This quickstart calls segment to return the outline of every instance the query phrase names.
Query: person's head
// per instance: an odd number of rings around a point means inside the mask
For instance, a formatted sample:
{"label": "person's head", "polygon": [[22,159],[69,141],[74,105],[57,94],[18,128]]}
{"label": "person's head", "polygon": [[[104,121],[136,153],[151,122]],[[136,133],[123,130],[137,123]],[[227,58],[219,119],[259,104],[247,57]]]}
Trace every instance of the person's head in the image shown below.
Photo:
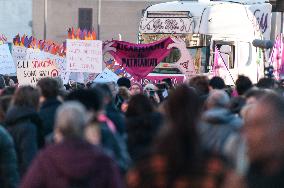
{"label": "person's head", "polygon": [[125,87],[129,89],[131,87],[131,83],[129,79],[124,77],[122,77],[118,79],[117,82],[118,86],[121,87]]}
{"label": "person's head", "polygon": [[16,89],[15,87],[10,86],[8,87],[7,87],[4,89],[3,90],[1,93],[1,96],[6,96],[13,95],[15,93]]}
{"label": "person's head", "polygon": [[130,93],[132,96],[138,94],[143,93],[143,89],[141,85],[142,84],[137,83],[133,83],[130,88]]}
{"label": "person's head", "polygon": [[87,110],[95,113],[103,109],[103,97],[102,93],[99,89],[95,89],[81,89],[75,90],[69,93],[67,96],[65,100],[68,101],[77,101],[84,105]]}
{"label": "person's head", "polygon": [[226,86],[224,81],[221,77],[217,76],[214,76],[214,77],[210,79],[209,84],[209,86],[213,89],[224,89]]}
{"label": "person's head", "polygon": [[209,81],[207,77],[205,76],[196,76],[192,78],[189,81],[189,86],[193,87],[194,88],[195,88],[199,95],[208,95],[209,93]]}
{"label": "person's head", "polygon": [[10,105],[12,98],[12,96],[1,96],[0,99],[0,122],[3,122],[5,120],[6,114]]}
{"label": "person's head", "polygon": [[101,83],[97,84],[96,84],[92,86],[92,89],[100,90],[102,92],[104,105],[107,105],[113,101],[113,96],[111,91],[109,85]]}
{"label": "person's head", "polygon": [[172,124],[180,126],[195,126],[196,123],[199,117],[201,110],[201,105],[199,96],[195,89],[187,86],[183,84],[183,85],[178,86],[172,93],[171,92],[166,103],[165,104],[165,109],[166,115],[169,119]]}
{"label": "person's head", "polygon": [[6,87],[5,80],[3,75],[0,75],[0,89],[4,89]]}
{"label": "person's head", "polygon": [[62,140],[73,139],[83,139],[84,135],[84,130],[86,123],[87,120],[86,111],[83,105],[77,102],[71,101],[72,102],[67,102],[60,106],[57,111],[56,113],[55,122],[55,135],[54,135],[56,144],[57,143],[64,141]]}
{"label": "person's head", "polygon": [[209,95],[206,101],[206,109],[219,108],[227,108],[230,102],[230,99],[228,95],[225,91],[221,90],[213,90]]}
{"label": "person's head", "polygon": [[134,95],[130,100],[128,104],[128,108],[125,115],[128,117],[140,116],[154,112],[154,108],[149,98],[146,96],[142,94],[136,94],[138,95]]}
{"label": "person's head", "polygon": [[174,87],[171,79],[170,78],[166,78],[161,81],[165,83],[166,83],[170,90],[171,89]]}
{"label": "person's head", "polygon": [[248,152],[249,158],[251,162],[265,162],[266,160],[283,158],[284,152],[284,144],[283,146],[284,138],[284,101],[283,97],[276,95],[278,94],[270,93],[261,98],[256,103],[247,107],[249,108],[246,112],[244,118],[245,125],[244,126],[244,130],[247,142],[248,148]]}
{"label": "person's head", "polygon": [[248,77],[243,75],[239,75],[237,80],[236,81],[236,88],[238,95],[242,95],[251,88],[253,87],[253,85],[251,81]]}
{"label": "person's head", "polygon": [[246,104],[252,104],[256,102],[257,102],[258,98],[259,99],[265,95],[274,91],[267,89],[259,89],[255,87],[253,88],[252,88],[245,93],[244,96],[246,100]]}
{"label": "person's head", "polygon": [[258,88],[265,89],[275,89],[277,87],[277,83],[275,79],[271,78],[261,78],[256,85]]}
{"label": "person's head", "polygon": [[27,107],[31,108],[38,109],[39,105],[39,101],[40,93],[37,89],[30,86],[24,86],[19,88],[18,88],[15,93],[12,99],[12,104],[15,106],[23,107]]}
{"label": "person's head", "polygon": [[123,97],[121,98],[125,101],[129,100],[130,96],[130,94],[129,90],[125,87],[119,87],[118,91],[118,95],[121,97]]}
{"label": "person's head", "polygon": [[38,81],[37,86],[38,87],[40,88],[41,94],[43,98],[44,96],[44,99],[55,98],[58,96],[59,92],[59,86],[58,81],[52,78],[50,78],[46,77],[48,78],[43,78]]}
{"label": "person's head", "polygon": [[158,105],[161,102],[157,92],[158,90],[158,88],[153,84],[150,83],[148,84],[144,87],[144,91],[143,91],[145,95],[149,97],[149,98],[152,102],[154,105]]}

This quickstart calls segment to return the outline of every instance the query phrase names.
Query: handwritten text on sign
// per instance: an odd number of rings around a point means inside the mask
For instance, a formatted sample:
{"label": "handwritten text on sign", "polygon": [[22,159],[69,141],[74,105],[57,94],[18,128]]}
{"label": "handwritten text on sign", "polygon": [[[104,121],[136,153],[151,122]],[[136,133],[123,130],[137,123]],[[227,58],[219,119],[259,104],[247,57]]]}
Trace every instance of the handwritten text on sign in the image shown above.
{"label": "handwritten text on sign", "polygon": [[67,40],[67,52],[66,56],[67,60],[67,71],[72,72],[85,72],[98,73],[102,72],[102,41],[94,40]]}
{"label": "handwritten text on sign", "polygon": [[17,74],[18,80],[20,85],[36,85],[36,84],[41,78],[48,77],[57,77],[59,72],[54,61],[50,60],[45,60],[41,61],[37,60],[25,60],[23,61],[18,61],[17,64]]}
{"label": "handwritten text on sign", "polygon": [[0,45],[0,74],[15,74],[16,72],[15,64],[14,64],[12,56],[9,50],[9,46],[6,44],[2,44],[4,45]]}

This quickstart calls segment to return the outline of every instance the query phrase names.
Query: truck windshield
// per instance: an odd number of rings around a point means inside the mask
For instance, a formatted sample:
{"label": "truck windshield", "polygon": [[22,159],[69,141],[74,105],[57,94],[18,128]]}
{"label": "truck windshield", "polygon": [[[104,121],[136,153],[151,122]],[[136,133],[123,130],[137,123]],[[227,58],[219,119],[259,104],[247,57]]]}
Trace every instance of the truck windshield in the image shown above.
{"label": "truck windshield", "polygon": [[[173,48],[170,54],[154,69],[152,73],[167,74],[182,74],[180,70],[177,68],[173,67],[173,63],[177,62],[181,57],[181,53],[180,52],[177,48]],[[188,48],[188,50],[193,59],[195,66],[196,70],[201,73],[205,73],[208,72],[209,52],[209,47],[195,47],[193,48]]]}

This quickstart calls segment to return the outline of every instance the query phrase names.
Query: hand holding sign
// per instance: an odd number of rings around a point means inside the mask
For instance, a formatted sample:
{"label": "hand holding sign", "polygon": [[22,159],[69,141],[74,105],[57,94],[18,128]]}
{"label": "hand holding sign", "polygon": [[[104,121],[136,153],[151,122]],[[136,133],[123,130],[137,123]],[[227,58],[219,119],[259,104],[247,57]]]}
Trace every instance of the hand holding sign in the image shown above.
{"label": "hand holding sign", "polygon": [[194,67],[194,63],[192,58],[187,48],[185,43],[182,39],[178,38],[173,38],[171,39],[175,42],[168,46],[168,49],[175,48],[179,49],[181,56],[179,60],[175,63],[175,66],[179,68],[182,72],[182,73],[186,75],[187,79],[189,77],[191,77],[196,74],[195,68]]}

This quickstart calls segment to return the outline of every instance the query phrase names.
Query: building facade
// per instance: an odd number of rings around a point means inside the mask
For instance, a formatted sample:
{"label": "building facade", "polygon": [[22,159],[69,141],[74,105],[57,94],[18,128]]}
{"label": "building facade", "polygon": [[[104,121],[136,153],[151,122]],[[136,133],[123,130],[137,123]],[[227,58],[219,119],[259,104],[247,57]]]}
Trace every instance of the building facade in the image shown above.
{"label": "building facade", "polygon": [[34,0],[1,0],[0,3],[0,10],[1,8],[0,15],[0,33],[5,35],[8,39],[10,41],[11,41],[13,37],[19,33],[20,34],[26,34],[31,35],[32,33],[32,1]]}
{"label": "building facade", "polygon": [[[153,4],[169,1],[170,0],[93,0],[47,0],[47,11],[46,34],[46,38],[57,42],[61,42],[65,40],[67,35],[67,29],[71,27],[77,28],[80,26],[86,28],[93,28],[96,30],[100,40],[107,40],[118,39],[120,35],[122,40],[132,42],[137,42],[138,28],[141,16],[144,9]],[[44,39],[44,0],[33,0],[33,35],[39,39]],[[101,7],[99,12],[99,2]],[[99,23],[99,29],[98,30],[98,22]]]}

